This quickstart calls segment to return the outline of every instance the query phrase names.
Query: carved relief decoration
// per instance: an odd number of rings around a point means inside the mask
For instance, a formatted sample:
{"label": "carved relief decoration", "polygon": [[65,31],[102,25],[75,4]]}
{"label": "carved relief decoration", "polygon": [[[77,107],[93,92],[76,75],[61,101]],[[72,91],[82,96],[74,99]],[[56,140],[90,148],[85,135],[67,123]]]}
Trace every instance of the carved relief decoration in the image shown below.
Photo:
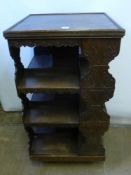
{"label": "carved relief decoration", "polygon": [[81,100],[85,101],[87,105],[99,105],[103,106],[105,102],[106,102],[113,97],[114,91],[114,89],[112,88],[94,89],[89,89],[91,88],[87,89],[83,89],[82,87],[80,94],[81,92]]}
{"label": "carved relief decoration", "polygon": [[106,123],[103,124],[103,123],[98,124],[100,123],[95,123],[91,125],[90,123],[81,123],[79,129],[83,136],[87,138],[90,136],[91,137],[95,136],[99,137],[97,136],[101,136],[108,130],[109,124],[108,122]]}
{"label": "carved relief decoration", "polygon": [[83,104],[81,104],[80,120],[81,124],[83,122],[90,122],[90,123],[94,122],[92,123],[96,122],[100,123],[101,122],[106,122],[108,121],[109,123],[110,117],[107,113],[107,112],[103,110],[101,106],[93,106],[92,108],[92,106],[82,109]]}
{"label": "carved relief decoration", "polygon": [[108,71],[109,67],[108,65],[111,60],[112,60],[118,55],[119,51],[120,43],[120,39],[116,38],[115,39],[111,38],[105,38],[107,39],[101,38],[88,39],[90,38],[83,40],[81,44],[82,52],[82,56],[80,60],[80,68],[81,72],[80,79],[81,77],[80,86],[81,86],[80,93],[80,125],[79,129],[81,134],[85,139],[88,146],[88,140],[90,140],[91,138],[90,144],[92,141],[92,145],[97,145],[97,140],[108,130],[109,124],[109,120],[110,116],[108,115],[104,109],[104,105],[107,101],[113,97],[115,85],[115,80],[112,76]]}
{"label": "carved relief decoration", "polygon": [[92,66],[87,69],[82,69],[81,74],[81,87],[88,88],[114,88],[115,84],[115,80],[112,76],[112,75],[108,73],[108,66]]}
{"label": "carved relief decoration", "polygon": [[96,39],[87,39],[83,40],[82,45],[82,52],[83,56],[85,56],[88,60],[90,65],[106,65],[112,60],[119,54],[120,46],[120,39],[118,38],[111,38],[107,39],[106,37],[106,39],[102,38],[98,38]]}
{"label": "carved relief decoration", "polygon": [[64,47],[69,46],[71,47],[78,46],[80,45],[80,41],[75,39],[51,39],[45,40],[47,39],[43,40],[45,39],[38,40],[40,39],[35,39],[31,40],[27,39],[23,40],[25,39],[21,40],[23,39],[19,40],[18,39],[16,40],[9,40],[9,44],[12,46],[18,47],[25,46],[33,47],[37,46],[41,46],[45,47],[54,46],[59,47],[66,46]]}

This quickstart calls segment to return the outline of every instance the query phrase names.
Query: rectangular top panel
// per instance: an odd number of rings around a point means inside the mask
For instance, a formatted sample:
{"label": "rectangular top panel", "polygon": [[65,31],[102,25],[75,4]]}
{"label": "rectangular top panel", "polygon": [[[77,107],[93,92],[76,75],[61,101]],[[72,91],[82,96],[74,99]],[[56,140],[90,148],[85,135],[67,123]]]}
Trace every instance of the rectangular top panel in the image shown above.
{"label": "rectangular top panel", "polygon": [[7,39],[12,38],[28,38],[32,37],[36,38],[41,37],[113,37],[122,37],[124,34],[124,30],[110,18],[104,13],[74,13],[72,14],[32,14],[28,16],[13,26],[8,29],[4,32],[4,35]]}

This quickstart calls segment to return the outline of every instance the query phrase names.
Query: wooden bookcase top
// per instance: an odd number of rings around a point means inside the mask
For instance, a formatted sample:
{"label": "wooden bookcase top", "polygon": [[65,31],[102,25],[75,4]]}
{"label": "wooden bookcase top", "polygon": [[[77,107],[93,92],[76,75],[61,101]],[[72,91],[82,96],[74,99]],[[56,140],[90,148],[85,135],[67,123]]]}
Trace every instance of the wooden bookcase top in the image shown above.
{"label": "wooden bookcase top", "polygon": [[33,14],[29,15],[25,18],[14,25],[5,31],[4,30],[4,34],[5,38],[10,39],[18,38],[20,39],[24,38],[29,38],[36,37],[34,38],[47,37],[93,37],[91,36],[98,37],[121,37],[123,36],[125,32],[123,28],[122,28],[107,15],[108,14],[102,13],[72,13],[68,14]]}

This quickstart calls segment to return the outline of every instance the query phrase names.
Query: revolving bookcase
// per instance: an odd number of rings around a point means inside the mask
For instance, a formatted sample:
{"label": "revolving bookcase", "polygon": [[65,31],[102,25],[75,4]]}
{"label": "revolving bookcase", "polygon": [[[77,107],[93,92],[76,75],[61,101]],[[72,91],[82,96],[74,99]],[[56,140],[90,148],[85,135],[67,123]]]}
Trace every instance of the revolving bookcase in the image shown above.
{"label": "revolving bookcase", "polygon": [[[28,16],[4,32],[4,36],[8,41],[8,43],[10,54],[14,61],[16,70],[15,77],[16,86],[18,95],[22,102],[23,106],[23,121],[24,127],[28,134],[29,138],[29,154],[32,159],[38,159],[46,161],[56,161],[85,162],[103,160],[105,159],[105,150],[103,146],[102,139],[104,133],[108,130],[110,117],[106,110],[105,103],[113,97],[115,85],[115,80],[108,71],[109,66],[107,65],[118,55],[120,48],[120,42],[125,32],[122,28],[104,13],[74,13],[72,14],[33,14]],[[27,46],[32,48],[33,52],[33,56],[27,68],[25,68],[21,60],[20,52],[21,46]],[[26,95],[29,93],[31,94],[31,99]]]}

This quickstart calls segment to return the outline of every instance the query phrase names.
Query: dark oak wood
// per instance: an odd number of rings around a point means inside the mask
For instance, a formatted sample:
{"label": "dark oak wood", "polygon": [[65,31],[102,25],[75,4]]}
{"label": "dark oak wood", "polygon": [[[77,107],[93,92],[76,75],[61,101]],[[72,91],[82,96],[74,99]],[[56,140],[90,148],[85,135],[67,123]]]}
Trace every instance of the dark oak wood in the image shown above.
{"label": "dark oak wood", "polygon": [[40,70],[52,68],[53,66],[53,59],[51,54],[46,55],[48,54],[42,54],[40,55],[35,55],[32,59],[29,65],[27,70],[34,70],[34,69],[38,71]]}
{"label": "dark oak wood", "polygon": [[60,70],[54,69],[56,70],[50,69],[52,70],[41,72],[25,72],[21,78],[17,85],[18,92],[28,93],[31,92],[38,92],[55,93],[65,93],[63,92],[72,93],[79,93],[80,86],[79,85],[79,78],[75,72],[71,70],[64,69]]}
{"label": "dark oak wood", "polygon": [[[80,84],[81,88],[80,89],[81,103],[80,107],[82,112],[81,111],[80,132],[80,153],[82,154],[86,154],[100,152],[104,151],[103,146],[101,142],[98,141],[102,139],[100,139],[108,129],[109,123],[109,116],[103,111],[103,107],[105,103],[106,102],[111,98],[113,97],[115,81],[113,77],[109,74],[108,69],[108,65],[111,60],[112,60],[118,55],[120,46],[120,39],[106,39],[104,38],[100,39],[94,38],[96,39],[87,39],[83,40],[82,47],[82,54],[83,56],[80,61],[81,62],[82,58],[84,62],[84,66],[80,62],[81,70],[81,76],[80,74],[81,80]],[[88,72],[87,70],[88,67]],[[104,122],[103,120],[104,117]]]}
{"label": "dark oak wood", "polygon": [[[102,137],[109,127],[110,117],[106,110],[105,103],[113,97],[115,86],[115,80],[109,72],[109,63],[119,54],[121,38],[125,35],[125,30],[122,28],[107,15],[104,13],[77,13],[71,14],[33,14],[28,16],[7,30],[3,33],[8,42],[10,54],[14,62],[16,70],[15,77],[17,92],[23,103],[23,123],[29,137],[29,151],[31,159],[38,159],[46,161],[56,161],[85,162],[103,160],[105,159],[105,150],[102,141]],[[27,69],[25,69],[20,57],[20,50],[21,46],[26,46],[33,47],[34,51],[34,55]],[[27,97],[27,93],[33,93],[33,97],[30,101]]]}
{"label": "dark oak wood", "polygon": [[32,98],[34,99],[29,103],[29,107],[24,113],[23,120],[25,125],[28,126],[44,126],[61,127],[65,126],[66,127],[78,127],[79,123],[79,99],[78,95],[54,95],[38,94],[34,94]]}
{"label": "dark oak wood", "polygon": [[91,155],[85,156],[87,155],[82,155],[82,156],[78,154],[78,144],[77,140],[78,135],[77,131],[68,129],[67,130],[63,129],[65,130],[58,130],[51,132],[48,135],[47,133],[44,135],[38,136],[34,138],[32,144],[31,155],[30,155],[32,159],[37,159],[41,158],[41,160],[43,160],[47,162],[59,161],[63,162],[68,161],[72,162],[72,161],[76,162],[80,161],[85,162],[91,161],[104,160],[104,155],[102,154],[98,154],[94,156],[90,154]]}
{"label": "dark oak wood", "polygon": [[48,68],[60,68],[58,69],[68,68],[72,69],[77,70],[79,69],[78,65],[79,61],[78,60],[79,56],[79,52],[78,47],[73,47],[73,48],[66,46],[68,47],[59,47],[61,48],[55,47],[35,47],[34,50],[34,55],[35,55],[32,59],[28,67],[28,71],[30,69],[36,70],[37,68],[37,71]]}
{"label": "dark oak wood", "polygon": [[110,18],[104,13],[82,13],[80,14],[36,14],[27,16],[26,18],[21,21],[4,32],[4,36],[8,38],[28,38],[32,37],[34,38],[49,37],[49,36],[54,37],[63,37],[63,35],[67,37],[74,37],[72,36],[79,37],[97,37],[110,36],[119,37],[123,36],[124,30]]}

